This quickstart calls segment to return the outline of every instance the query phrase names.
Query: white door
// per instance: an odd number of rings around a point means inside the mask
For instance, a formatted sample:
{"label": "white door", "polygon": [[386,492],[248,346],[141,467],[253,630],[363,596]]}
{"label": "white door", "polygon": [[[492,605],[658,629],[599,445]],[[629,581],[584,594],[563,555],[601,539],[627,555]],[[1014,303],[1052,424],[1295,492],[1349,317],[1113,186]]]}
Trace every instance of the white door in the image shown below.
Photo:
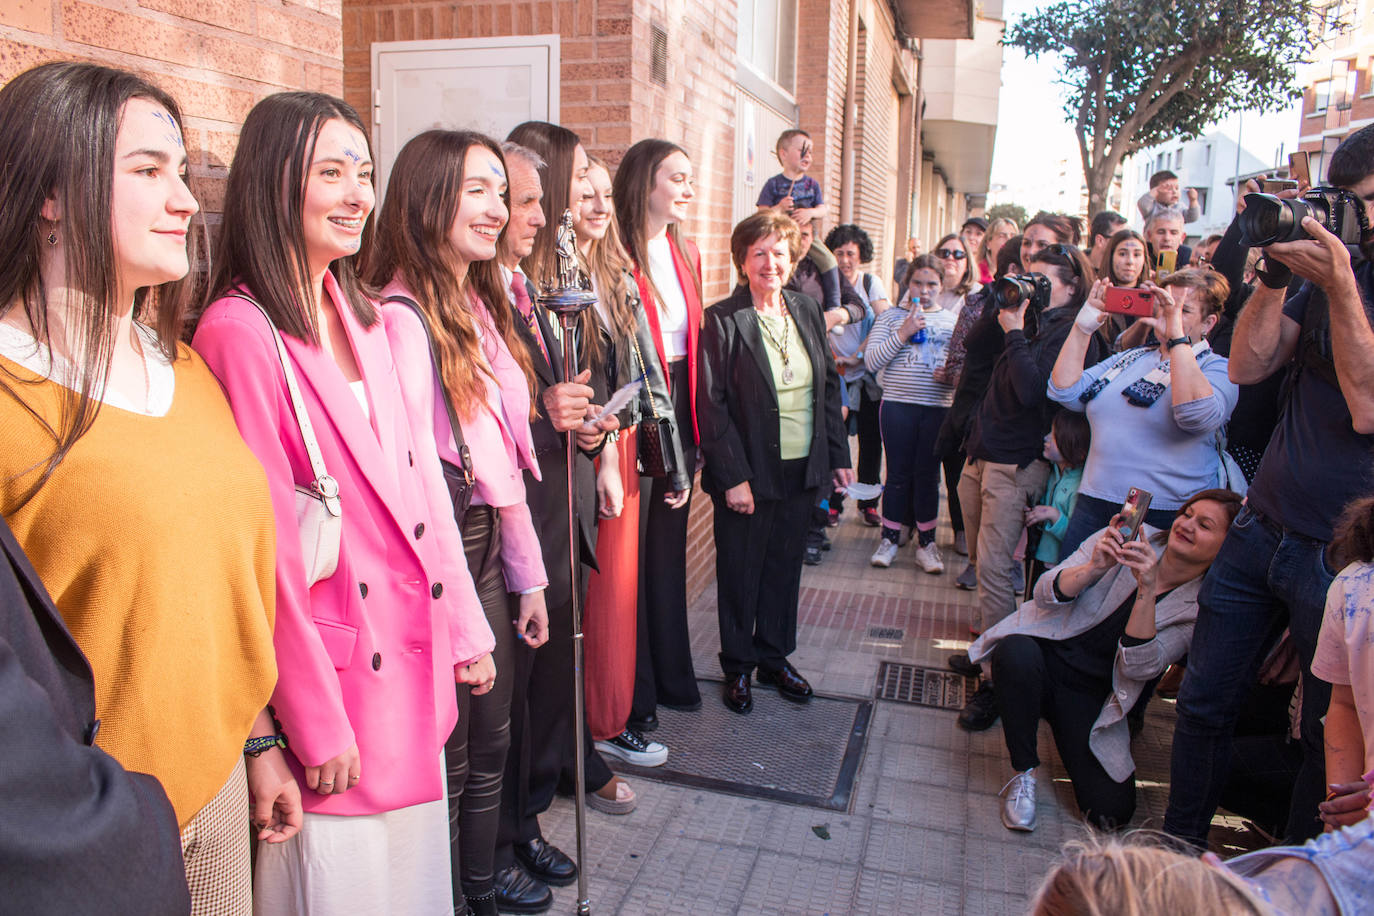
{"label": "white door", "polygon": [[408,139],[431,128],[477,130],[501,141],[513,127],[527,120],[558,122],[560,35],[549,35],[372,43],[373,142],[380,198],[396,155]]}

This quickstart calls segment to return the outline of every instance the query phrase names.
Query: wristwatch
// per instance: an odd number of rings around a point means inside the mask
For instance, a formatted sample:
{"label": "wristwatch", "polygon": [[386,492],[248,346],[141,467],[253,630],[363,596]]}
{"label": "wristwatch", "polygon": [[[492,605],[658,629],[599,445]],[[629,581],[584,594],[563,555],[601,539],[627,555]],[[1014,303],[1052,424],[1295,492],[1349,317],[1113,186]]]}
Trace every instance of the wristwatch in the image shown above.
{"label": "wristwatch", "polygon": [[1166,349],[1171,350],[1178,345],[1192,346],[1192,341],[1186,336],[1172,338],[1167,341]]}

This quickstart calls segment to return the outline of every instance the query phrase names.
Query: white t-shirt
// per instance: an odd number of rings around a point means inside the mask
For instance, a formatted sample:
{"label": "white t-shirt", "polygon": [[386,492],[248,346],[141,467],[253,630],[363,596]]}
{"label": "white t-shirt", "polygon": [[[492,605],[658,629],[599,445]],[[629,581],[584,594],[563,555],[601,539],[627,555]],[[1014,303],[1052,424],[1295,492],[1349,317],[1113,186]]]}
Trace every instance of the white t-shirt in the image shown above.
{"label": "white t-shirt", "polygon": [[[135,321],[132,326],[139,336],[148,386],[147,403],[140,404],[120,393],[98,388],[91,393],[94,398],[108,406],[151,417],[164,417],[172,405],[175,389],[175,371],[160,349],[156,332]],[[0,323],[0,354],[32,372],[72,390],[79,390],[81,382],[79,369],[61,356],[54,357],[49,348],[25,331],[8,324]]]}
{"label": "white t-shirt", "polygon": [[1328,591],[1325,613],[1311,667],[1313,674],[1329,683],[1351,687],[1365,744],[1364,771],[1374,770],[1374,564],[1356,563],[1347,567],[1336,577]]}
{"label": "white t-shirt", "polygon": [[665,237],[649,240],[647,244],[649,274],[658,293],[663,298],[659,305],[659,322],[666,358],[672,360],[685,356],[688,348],[688,328],[689,318],[686,300],[680,285],[672,256],[669,238]]}

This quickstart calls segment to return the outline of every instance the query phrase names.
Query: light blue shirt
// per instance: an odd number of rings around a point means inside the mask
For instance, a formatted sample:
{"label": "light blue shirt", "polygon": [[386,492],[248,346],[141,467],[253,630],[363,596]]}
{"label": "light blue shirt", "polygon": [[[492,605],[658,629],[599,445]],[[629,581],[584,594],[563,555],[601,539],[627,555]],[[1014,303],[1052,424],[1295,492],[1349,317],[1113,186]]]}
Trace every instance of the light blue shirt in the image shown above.
{"label": "light blue shirt", "polygon": [[1157,349],[1130,364],[1085,406],[1078,397],[1122,358],[1134,351],[1114,355],[1085,371],[1076,384],[1060,389],[1050,380],[1047,396],[1069,409],[1087,413],[1093,438],[1078,493],[1114,502],[1123,501],[1130,486],[1150,491],[1153,509],[1178,509],[1194,493],[1218,485],[1219,459],[1215,436],[1230,417],[1238,396],[1238,387],[1227,377],[1227,359],[1204,347],[1196,360],[1213,389],[1213,395],[1174,407],[1170,388],[1149,407],[1133,406],[1121,393],[1131,384],[1147,375],[1162,362]]}

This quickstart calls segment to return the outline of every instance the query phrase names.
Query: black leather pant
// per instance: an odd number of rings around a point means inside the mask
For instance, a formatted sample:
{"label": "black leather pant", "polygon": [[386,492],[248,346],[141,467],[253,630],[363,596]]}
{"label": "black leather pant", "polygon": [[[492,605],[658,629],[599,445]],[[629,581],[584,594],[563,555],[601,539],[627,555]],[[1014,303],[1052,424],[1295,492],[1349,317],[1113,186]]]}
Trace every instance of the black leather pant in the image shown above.
{"label": "black leather pant", "polygon": [[497,671],[495,686],[486,694],[472,697],[469,685],[457,684],[458,722],[445,745],[449,803],[451,875],[455,905],[461,907],[466,894],[483,895],[492,891],[503,776],[510,742],[510,712],[514,675],[515,620],[518,616],[517,598],[507,592],[500,554],[500,522],[498,512],[489,506],[472,506],[465,516],[462,533],[466,558],[487,620],[497,640],[493,656]]}

